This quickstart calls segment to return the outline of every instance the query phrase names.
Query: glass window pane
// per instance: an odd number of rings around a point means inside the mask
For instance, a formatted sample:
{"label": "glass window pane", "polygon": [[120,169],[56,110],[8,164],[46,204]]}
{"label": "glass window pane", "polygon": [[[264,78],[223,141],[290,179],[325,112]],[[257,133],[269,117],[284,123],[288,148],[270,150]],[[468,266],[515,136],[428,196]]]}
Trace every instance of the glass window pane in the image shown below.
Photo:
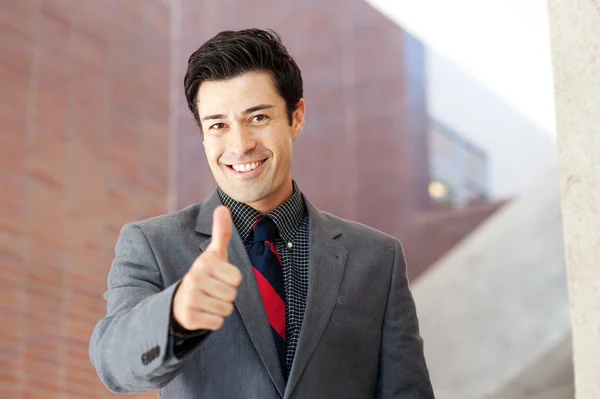
{"label": "glass window pane", "polygon": [[436,159],[440,159],[449,164],[453,163],[454,155],[454,143],[450,137],[439,130],[432,126],[430,130],[430,156]]}

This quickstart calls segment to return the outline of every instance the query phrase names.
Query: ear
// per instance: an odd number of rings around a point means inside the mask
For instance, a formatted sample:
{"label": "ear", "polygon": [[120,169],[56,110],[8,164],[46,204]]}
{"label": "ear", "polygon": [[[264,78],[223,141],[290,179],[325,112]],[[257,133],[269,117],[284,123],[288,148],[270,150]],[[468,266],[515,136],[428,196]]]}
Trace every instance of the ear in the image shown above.
{"label": "ear", "polygon": [[304,125],[305,117],[305,103],[304,99],[300,99],[297,104],[296,108],[293,113],[292,118],[292,139],[293,141],[302,133]]}

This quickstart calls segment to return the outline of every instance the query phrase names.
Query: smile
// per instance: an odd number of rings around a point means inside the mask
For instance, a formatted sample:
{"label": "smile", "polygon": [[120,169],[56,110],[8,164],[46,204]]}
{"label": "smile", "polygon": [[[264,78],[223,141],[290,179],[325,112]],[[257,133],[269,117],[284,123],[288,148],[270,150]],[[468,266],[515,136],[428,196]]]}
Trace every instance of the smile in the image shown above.
{"label": "smile", "polygon": [[241,174],[247,174],[255,170],[265,163],[266,159],[264,160],[258,161],[240,164],[229,165],[230,168],[237,172]]}

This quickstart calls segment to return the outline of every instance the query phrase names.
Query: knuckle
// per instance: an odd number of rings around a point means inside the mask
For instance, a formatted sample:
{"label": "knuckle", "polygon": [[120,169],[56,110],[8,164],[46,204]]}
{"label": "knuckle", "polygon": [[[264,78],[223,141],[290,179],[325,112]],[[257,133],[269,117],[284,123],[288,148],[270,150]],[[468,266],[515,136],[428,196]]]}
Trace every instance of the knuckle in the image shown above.
{"label": "knuckle", "polygon": [[188,283],[191,288],[196,288],[202,284],[202,277],[199,273],[188,272],[185,278],[186,278]]}
{"label": "knuckle", "polygon": [[242,280],[242,275],[239,269],[235,266],[234,265],[228,264],[227,272],[228,280],[230,280],[231,284],[238,287]]}
{"label": "knuckle", "polygon": [[187,310],[183,312],[183,313],[180,321],[179,321],[182,326],[187,329],[193,329],[194,325],[194,317],[193,313],[189,310]]}
{"label": "knuckle", "polygon": [[220,305],[220,315],[225,316],[225,317],[230,315],[232,312],[233,311],[232,306],[230,303],[226,302],[222,302]]}
{"label": "knuckle", "polygon": [[226,306],[226,315],[228,316],[232,314],[234,310],[234,305],[232,303],[228,303]]}
{"label": "knuckle", "polygon": [[223,318],[220,316],[209,313],[203,313],[201,317],[202,327],[203,328],[211,330],[217,330],[221,328],[223,322]]}
{"label": "knuckle", "polygon": [[213,327],[218,330],[219,329],[224,325],[224,318],[219,316],[216,316],[213,323]]}
{"label": "knuckle", "polygon": [[210,310],[210,305],[209,307],[210,302],[210,298],[206,295],[201,292],[197,294],[197,295],[194,302],[195,307],[204,310],[202,311],[206,311]]}
{"label": "knuckle", "polygon": [[234,274],[236,286],[239,286],[242,282],[243,278],[241,273],[237,267],[235,269],[235,274]]}
{"label": "knuckle", "polygon": [[211,278],[206,278],[203,282],[201,286],[199,286],[199,300],[205,301],[214,296],[216,287],[215,289],[214,282]]}
{"label": "knuckle", "polygon": [[204,273],[209,271],[211,267],[212,262],[210,260],[210,253],[204,253],[201,255],[194,261],[193,268],[200,272]]}

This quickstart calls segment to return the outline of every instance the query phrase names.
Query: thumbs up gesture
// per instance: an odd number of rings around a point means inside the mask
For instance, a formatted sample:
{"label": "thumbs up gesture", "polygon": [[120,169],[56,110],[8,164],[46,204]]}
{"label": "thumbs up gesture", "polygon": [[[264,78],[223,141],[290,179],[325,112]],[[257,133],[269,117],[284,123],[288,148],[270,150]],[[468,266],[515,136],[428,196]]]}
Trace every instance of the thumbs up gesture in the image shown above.
{"label": "thumbs up gesture", "polygon": [[194,262],[178,288],[173,301],[173,315],[177,323],[186,330],[218,330],[223,326],[224,318],[230,315],[233,311],[233,302],[237,295],[237,287],[242,283],[242,276],[238,268],[228,262],[227,249],[232,233],[233,224],[230,212],[225,206],[221,206],[214,210],[211,242],[208,247]]}

